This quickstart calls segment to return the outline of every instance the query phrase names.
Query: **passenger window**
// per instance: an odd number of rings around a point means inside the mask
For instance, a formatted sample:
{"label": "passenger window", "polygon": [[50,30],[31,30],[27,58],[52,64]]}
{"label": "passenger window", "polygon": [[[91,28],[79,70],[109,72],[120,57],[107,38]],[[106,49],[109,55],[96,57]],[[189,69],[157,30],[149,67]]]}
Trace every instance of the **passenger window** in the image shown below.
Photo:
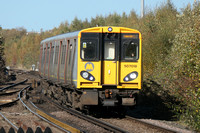
{"label": "passenger window", "polygon": [[82,48],[81,53],[81,58],[85,60],[95,60],[97,57],[97,41],[93,40],[94,41],[82,41],[81,48]]}
{"label": "passenger window", "polygon": [[53,60],[54,52],[54,46],[51,47],[51,50],[50,61],[51,59],[50,64],[53,64]]}
{"label": "passenger window", "polygon": [[71,51],[73,47],[71,43],[70,45],[70,49]]}
{"label": "passenger window", "polygon": [[65,63],[65,59],[66,49],[66,45],[62,45],[62,51],[61,60],[61,64],[64,64]]}

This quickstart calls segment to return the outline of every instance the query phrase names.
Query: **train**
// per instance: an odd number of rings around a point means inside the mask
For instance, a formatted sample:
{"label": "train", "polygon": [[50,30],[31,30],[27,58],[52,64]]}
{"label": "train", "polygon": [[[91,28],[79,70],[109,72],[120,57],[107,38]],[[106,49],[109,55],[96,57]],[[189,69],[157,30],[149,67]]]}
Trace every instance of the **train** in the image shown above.
{"label": "train", "polygon": [[59,92],[55,86],[53,89],[51,87],[47,88],[46,93],[49,89],[52,96],[56,93],[60,93],[57,99],[61,98],[62,102],[75,108],[82,109],[86,107],[111,107],[134,106],[137,100],[137,96],[142,87],[142,37],[140,32],[134,29],[123,27],[106,26],[102,27],[94,27],[54,36],[41,41],[40,49],[39,70],[40,75],[49,82],[58,85],[60,89]]}

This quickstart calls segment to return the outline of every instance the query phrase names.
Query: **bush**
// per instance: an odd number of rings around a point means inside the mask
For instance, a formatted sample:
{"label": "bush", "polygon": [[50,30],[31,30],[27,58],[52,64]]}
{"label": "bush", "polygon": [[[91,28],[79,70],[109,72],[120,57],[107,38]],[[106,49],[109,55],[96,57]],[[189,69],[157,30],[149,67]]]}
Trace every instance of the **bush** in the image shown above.
{"label": "bush", "polygon": [[200,3],[194,3],[193,9],[189,6],[184,10],[182,14],[177,15],[179,25],[175,31],[175,38],[171,41],[173,44],[168,55],[163,62],[161,67],[157,71],[157,79],[159,79],[162,85],[171,92],[171,95],[174,95],[181,104],[176,104],[172,103],[173,108],[183,121],[184,120],[191,126],[200,131],[200,37],[199,39],[200,33]]}
{"label": "bush", "polygon": [[170,51],[172,44],[173,43],[168,40],[173,40],[175,35],[174,29],[177,27],[177,20],[176,16],[177,12],[173,5],[169,0],[168,3],[163,5],[158,8],[153,12],[152,11],[145,15],[145,18],[141,20],[140,30],[143,36],[143,51],[144,59],[143,57],[144,67],[144,71],[145,77],[152,78],[152,75],[154,75],[156,69],[159,68],[163,61],[170,52]]}

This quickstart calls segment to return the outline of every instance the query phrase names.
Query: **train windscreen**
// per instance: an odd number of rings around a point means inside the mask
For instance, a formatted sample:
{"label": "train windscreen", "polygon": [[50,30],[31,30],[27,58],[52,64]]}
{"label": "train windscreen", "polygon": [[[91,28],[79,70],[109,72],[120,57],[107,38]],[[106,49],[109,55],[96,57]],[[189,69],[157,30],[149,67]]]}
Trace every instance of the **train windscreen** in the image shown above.
{"label": "train windscreen", "polygon": [[139,59],[139,34],[122,34],[121,49],[122,47],[121,51],[122,55],[121,54],[122,60],[130,61],[134,61]]}
{"label": "train windscreen", "polygon": [[81,36],[81,51],[80,56],[81,54],[81,59],[85,61],[95,61],[99,60],[99,34],[97,33],[82,33]]}
{"label": "train windscreen", "polygon": [[96,55],[97,51],[97,42],[94,40],[88,40],[86,41],[87,40],[83,41],[82,42],[81,46],[82,44],[81,57],[83,60],[95,60],[97,57],[97,53]]}

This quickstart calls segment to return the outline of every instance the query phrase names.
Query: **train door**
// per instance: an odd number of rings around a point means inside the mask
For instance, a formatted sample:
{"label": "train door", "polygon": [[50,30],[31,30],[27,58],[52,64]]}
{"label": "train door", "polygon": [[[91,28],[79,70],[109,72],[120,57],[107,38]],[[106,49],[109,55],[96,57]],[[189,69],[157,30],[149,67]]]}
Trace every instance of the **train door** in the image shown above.
{"label": "train door", "polygon": [[59,45],[55,40],[55,53],[54,57],[55,55],[54,60],[54,72],[53,70],[54,74],[53,75],[54,79],[57,79],[58,73],[58,64],[59,50]]}
{"label": "train door", "polygon": [[65,59],[66,49],[66,45],[64,41],[60,41],[61,47],[60,54],[59,69],[59,81],[64,81],[64,71]]}
{"label": "train door", "polygon": [[51,41],[50,45],[51,43],[51,49],[50,56],[50,60],[49,73],[49,78],[53,78],[53,70],[54,56],[54,45]]}
{"label": "train door", "polygon": [[73,51],[74,47],[73,44],[73,40],[71,39],[69,40],[68,41],[68,53],[67,51],[68,55],[67,62],[67,66],[65,67],[67,67],[66,71],[67,79],[67,83],[71,84],[71,78],[72,70],[73,56]]}
{"label": "train door", "polygon": [[43,72],[41,70],[42,66],[42,62],[43,50],[43,45],[40,45],[40,54],[39,67],[39,72],[41,76],[41,72]]}
{"label": "train door", "polygon": [[105,85],[117,85],[118,83],[118,68],[119,70],[118,64],[119,66],[118,57],[118,39],[117,34],[106,34],[104,35],[103,44],[103,50],[102,57],[103,55],[102,66],[102,84]]}

